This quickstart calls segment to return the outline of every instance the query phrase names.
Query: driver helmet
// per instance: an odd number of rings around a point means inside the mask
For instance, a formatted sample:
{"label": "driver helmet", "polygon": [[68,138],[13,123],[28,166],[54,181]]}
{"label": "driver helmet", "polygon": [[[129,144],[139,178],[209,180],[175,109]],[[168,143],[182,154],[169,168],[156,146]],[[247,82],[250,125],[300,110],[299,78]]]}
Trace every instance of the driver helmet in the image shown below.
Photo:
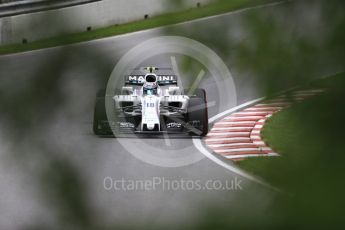
{"label": "driver helmet", "polygon": [[145,76],[145,82],[143,86],[143,94],[146,95],[157,95],[158,93],[158,89],[157,78],[155,74],[149,74]]}

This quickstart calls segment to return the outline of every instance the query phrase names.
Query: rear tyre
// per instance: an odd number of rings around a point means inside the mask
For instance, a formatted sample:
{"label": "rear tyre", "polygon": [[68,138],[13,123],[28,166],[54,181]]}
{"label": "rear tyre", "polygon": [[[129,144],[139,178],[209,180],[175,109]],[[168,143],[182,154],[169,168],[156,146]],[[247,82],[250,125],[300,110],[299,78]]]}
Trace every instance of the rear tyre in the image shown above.
{"label": "rear tyre", "polygon": [[105,107],[105,98],[103,97],[98,97],[97,96],[94,110],[93,129],[94,134],[99,135],[106,135],[108,131],[106,126],[107,122],[107,119]]}
{"label": "rear tyre", "polygon": [[189,99],[188,110],[188,122],[191,126],[190,130],[190,134],[194,136],[205,136],[208,132],[208,119],[207,102],[201,97],[197,97],[193,98],[193,97]]}
{"label": "rear tyre", "polygon": [[[94,109],[93,126],[93,130],[94,134],[102,136],[108,135],[112,136],[114,134],[113,133],[109,124],[106,112],[105,103],[106,89],[100,89],[97,93],[96,97],[96,101]],[[115,89],[115,94],[118,95],[119,90]]]}

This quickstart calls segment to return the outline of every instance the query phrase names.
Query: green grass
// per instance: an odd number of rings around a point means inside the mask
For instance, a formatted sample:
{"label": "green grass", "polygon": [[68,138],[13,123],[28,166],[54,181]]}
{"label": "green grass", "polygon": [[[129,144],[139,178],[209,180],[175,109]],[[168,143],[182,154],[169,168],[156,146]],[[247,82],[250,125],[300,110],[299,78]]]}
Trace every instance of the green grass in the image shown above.
{"label": "green grass", "polygon": [[138,21],[117,25],[110,26],[105,28],[97,29],[90,31],[80,32],[82,33],[67,34],[56,37],[35,41],[24,44],[19,43],[3,46],[0,47],[0,54],[6,54],[27,51],[70,44],[102,38],[112,36],[138,31],[158,27],[170,25],[187,21],[200,18],[224,13],[252,6],[263,4],[269,2],[275,2],[276,0],[219,0],[211,4],[178,12],[162,14],[145,20]]}

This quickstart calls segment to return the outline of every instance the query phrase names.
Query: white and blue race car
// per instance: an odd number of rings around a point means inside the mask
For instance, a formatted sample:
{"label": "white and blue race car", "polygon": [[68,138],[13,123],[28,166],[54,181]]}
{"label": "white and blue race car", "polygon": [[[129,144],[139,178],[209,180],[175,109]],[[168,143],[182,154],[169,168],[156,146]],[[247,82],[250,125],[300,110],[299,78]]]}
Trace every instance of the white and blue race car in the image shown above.
{"label": "white and blue race car", "polygon": [[105,90],[98,91],[94,114],[93,130],[96,135],[103,136],[111,135],[120,136],[124,134],[186,134],[189,136],[205,136],[208,131],[208,117],[206,95],[205,90],[200,88],[192,89],[181,89],[177,83],[177,76],[168,74],[157,74],[158,68],[154,67],[146,67],[147,74],[137,75],[129,75],[125,76],[125,85],[119,90],[115,90],[112,96],[114,110],[113,108],[112,120],[107,118],[105,106]]}

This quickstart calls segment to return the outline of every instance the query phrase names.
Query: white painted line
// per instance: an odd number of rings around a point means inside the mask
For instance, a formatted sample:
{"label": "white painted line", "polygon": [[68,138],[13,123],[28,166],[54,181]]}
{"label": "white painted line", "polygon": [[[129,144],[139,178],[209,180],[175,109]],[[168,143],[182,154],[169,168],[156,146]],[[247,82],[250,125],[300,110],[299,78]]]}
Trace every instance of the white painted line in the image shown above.
{"label": "white painted line", "polygon": [[[234,173],[243,177],[261,184],[266,186],[275,190],[279,190],[263,181],[235,166],[229,162],[225,162],[217,157],[207,149],[203,145],[200,139],[193,138],[193,143],[196,148],[209,159],[221,166]],[[242,104],[227,110],[218,114],[214,116],[209,119],[209,123],[212,123],[220,119],[229,114],[244,108],[251,106],[264,100],[265,96]],[[253,141],[253,144],[260,146],[266,146],[264,142],[260,139],[259,141],[253,140],[249,138],[229,138],[215,139],[211,138],[205,140],[208,146],[210,142],[224,141],[229,140],[236,140]],[[223,120],[220,124],[227,125],[235,125],[240,123],[243,124],[264,124],[265,119],[260,118],[259,121],[250,121],[228,122]],[[260,107],[265,108],[272,108],[277,109],[275,108],[281,109],[281,105],[274,105],[264,105]],[[278,153],[270,153],[268,154],[261,154],[267,156],[278,156]],[[242,158],[247,157],[256,156],[253,154],[249,155],[242,155]],[[232,143],[237,145],[246,144],[250,144],[252,143],[247,143]],[[231,146],[231,143],[224,143],[223,146]],[[227,156],[228,159],[232,159],[236,159],[234,155],[233,158],[231,156]],[[214,147],[220,146],[220,144],[215,144],[211,146]]]}

